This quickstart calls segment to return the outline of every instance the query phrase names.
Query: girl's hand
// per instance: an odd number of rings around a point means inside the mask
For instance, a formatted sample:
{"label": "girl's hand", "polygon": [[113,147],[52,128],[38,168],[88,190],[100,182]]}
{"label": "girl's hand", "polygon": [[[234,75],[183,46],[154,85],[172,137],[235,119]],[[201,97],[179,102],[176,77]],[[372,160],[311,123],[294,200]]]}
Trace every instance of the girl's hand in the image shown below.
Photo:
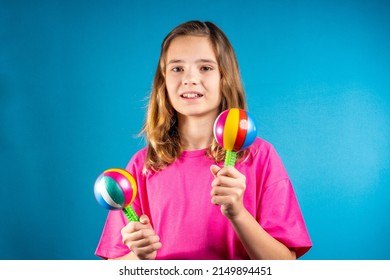
{"label": "girl's hand", "polygon": [[160,238],[155,233],[150,223],[150,221],[147,215],[142,215],[140,218],[140,222],[129,222],[121,231],[123,244],[124,243],[139,259],[144,260],[150,259],[151,260],[155,259],[157,254],[157,250],[161,248]]}
{"label": "girl's hand", "polygon": [[222,168],[216,165],[212,165],[210,169],[215,178],[212,183],[212,189],[210,193],[212,197],[211,202],[216,205],[220,205],[222,214],[231,220],[239,215],[245,209],[243,203],[243,197],[246,187],[246,177],[233,167],[226,166]]}

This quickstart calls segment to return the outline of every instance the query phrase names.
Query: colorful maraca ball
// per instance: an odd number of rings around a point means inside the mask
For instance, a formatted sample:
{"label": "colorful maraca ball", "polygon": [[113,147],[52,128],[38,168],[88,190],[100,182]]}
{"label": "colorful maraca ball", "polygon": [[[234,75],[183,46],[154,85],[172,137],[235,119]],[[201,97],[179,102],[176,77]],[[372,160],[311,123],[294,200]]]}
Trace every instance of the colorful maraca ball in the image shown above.
{"label": "colorful maraca ball", "polygon": [[113,168],[105,171],[99,175],[95,181],[94,188],[94,194],[97,201],[100,205],[107,209],[112,210],[121,210],[130,205],[133,201],[136,195],[137,191],[137,187],[136,182],[132,175],[124,169],[117,168]]}
{"label": "colorful maraca ball", "polygon": [[232,108],[222,112],[215,121],[213,130],[215,138],[218,144],[226,150],[230,151],[237,152],[246,148],[250,146],[254,141],[256,137],[257,133],[255,124],[252,118],[249,113],[244,110],[236,108]]}

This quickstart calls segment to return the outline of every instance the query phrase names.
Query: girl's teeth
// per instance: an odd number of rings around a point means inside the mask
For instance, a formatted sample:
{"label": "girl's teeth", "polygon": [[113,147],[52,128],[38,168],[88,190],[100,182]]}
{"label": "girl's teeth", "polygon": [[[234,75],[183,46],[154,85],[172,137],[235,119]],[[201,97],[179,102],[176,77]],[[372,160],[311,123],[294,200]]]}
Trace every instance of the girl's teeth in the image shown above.
{"label": "girl's teeth", "polygon": [[201,95],[197,93],[187,93],[183,94],[183,97],[186,98],[194,98],[202,96]]}

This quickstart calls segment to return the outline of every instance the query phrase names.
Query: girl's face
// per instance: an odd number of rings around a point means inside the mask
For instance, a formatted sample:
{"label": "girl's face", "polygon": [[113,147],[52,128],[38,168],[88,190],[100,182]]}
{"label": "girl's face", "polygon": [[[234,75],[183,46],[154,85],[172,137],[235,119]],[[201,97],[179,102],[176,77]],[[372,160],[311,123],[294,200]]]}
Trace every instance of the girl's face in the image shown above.
{"label": "girl's face", "polygon": [[171,43],[167,51],[166,60],[166,85],[170,102],[173,107],[178,113],[179,119],[183,117],[198,116],[209,116],[214,120],[218,114],[222,96],[220,92],[220,81],[221,77],[216,57],[210,41],[207,37],[195,36],[181,36],[174,39]]}

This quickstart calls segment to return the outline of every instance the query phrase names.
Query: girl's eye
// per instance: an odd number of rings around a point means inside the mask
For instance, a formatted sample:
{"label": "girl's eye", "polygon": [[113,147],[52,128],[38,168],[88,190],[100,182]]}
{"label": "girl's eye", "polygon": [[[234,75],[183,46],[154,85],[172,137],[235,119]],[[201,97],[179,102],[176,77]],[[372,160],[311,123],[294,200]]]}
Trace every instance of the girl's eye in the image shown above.
{"label": "girl's eye", "polygon": [[209,71],[213,70],[213,68],[209,66],[205,66],[201,67],[201,70],[204,71]]}
{"label": "girl's eye", "polygon": [[174,67],[170,70],[174,72],[179,72],[183,71],[183,68],[181,67]]}

